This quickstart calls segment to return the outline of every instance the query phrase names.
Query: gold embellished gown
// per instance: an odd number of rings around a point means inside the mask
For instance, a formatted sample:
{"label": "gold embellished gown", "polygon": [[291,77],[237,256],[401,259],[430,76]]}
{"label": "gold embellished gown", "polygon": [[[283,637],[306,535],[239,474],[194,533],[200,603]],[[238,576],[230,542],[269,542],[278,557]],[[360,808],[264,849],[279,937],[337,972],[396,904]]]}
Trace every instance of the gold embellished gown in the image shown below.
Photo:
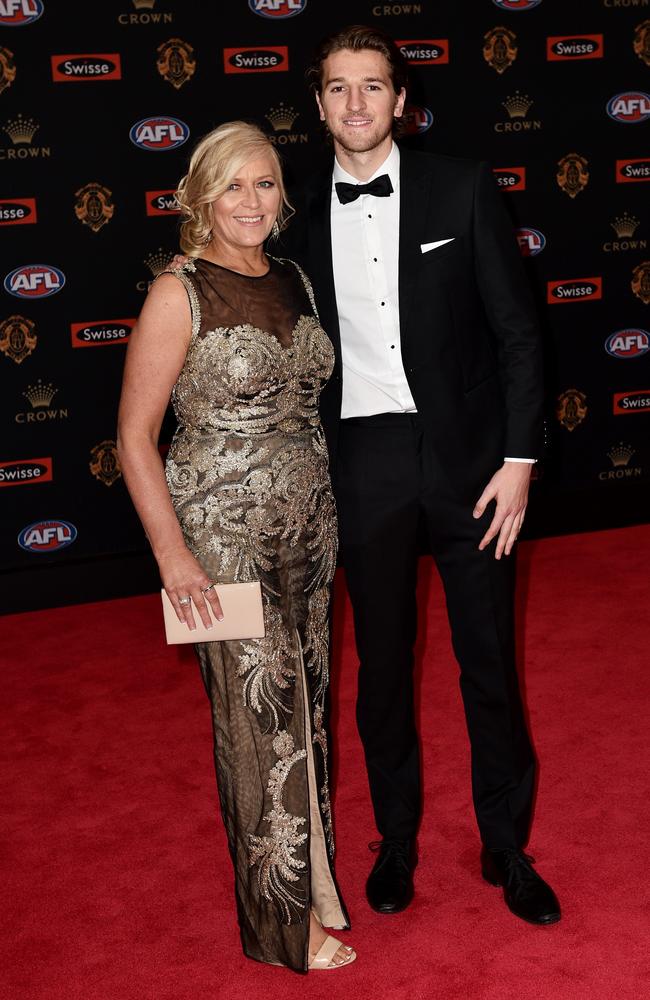
{"label": "gold embellished gown", "polygon": [[187,289],[192,315],[192,335],[185,362],[173,390],[172,401],[179,424],[165,464],[168,487],[186,542],[212,580],[221,583],[261,580],[266,634],[263,639],[203,643],[195,646],[212,710],[215,763],[220,802],[234,868],[237,907],[244,952],[256,960],[307,970],[309,914],[312,907],[325,926],[343,928],[350,926],[332,871],[333,845],[324,714],[328,675],[328,606],[336,559],[337,527],[324,437],[317,410],[319,394],[333,367],[333,347],[319,324],[309,281],[294,262],[270,258],[270,271],[261,277],[246,276],[198,258],[172,271]]}

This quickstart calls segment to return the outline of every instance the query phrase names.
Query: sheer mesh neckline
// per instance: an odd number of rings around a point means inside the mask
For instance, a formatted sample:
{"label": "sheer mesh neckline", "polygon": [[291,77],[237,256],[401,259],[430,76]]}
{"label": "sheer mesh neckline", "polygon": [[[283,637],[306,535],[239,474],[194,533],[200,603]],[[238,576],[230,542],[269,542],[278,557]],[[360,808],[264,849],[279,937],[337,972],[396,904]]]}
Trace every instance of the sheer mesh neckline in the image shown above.
{"label": "sheer mesh neckline", "polygon": [[269,267],[265,273],[258,275],[251,275],[245,274],[234,269],[217,263],[209,259],[201,257],[196,257],[193,261],[201,261],[215,267],[234,275],[247,279],[254,280],[259,280],[267,277],[272,272],[272,265],[270,257],[269,259]]}

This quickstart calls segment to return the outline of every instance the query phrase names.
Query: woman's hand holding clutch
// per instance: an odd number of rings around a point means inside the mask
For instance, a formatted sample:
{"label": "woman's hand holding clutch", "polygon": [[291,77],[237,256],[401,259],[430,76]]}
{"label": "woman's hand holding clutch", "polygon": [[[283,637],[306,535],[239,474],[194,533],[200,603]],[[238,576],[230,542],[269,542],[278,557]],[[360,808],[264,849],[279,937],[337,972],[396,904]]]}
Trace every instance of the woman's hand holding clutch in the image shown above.
{"label": "woman's hand holding clutch", "polygon": [[179,621],[186,623],[191,631],[197,627],[194,616],[195,610],[206,628],[213,628],[207,606],[208,602],[215,618],[219,621],[223,620],[223,612],[213,583],[187,547],[183,547],[158,558],[158,563],[163,585],[178,617]]}

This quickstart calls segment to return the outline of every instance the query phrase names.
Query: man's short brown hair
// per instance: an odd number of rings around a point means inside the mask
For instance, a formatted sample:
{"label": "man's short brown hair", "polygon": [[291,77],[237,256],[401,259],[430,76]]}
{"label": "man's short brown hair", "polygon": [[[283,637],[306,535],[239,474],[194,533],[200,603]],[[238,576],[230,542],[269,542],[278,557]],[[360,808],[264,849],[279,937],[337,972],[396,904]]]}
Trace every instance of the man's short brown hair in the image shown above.
{"label": "man's short brown hair", "polygon": [[362,25],[352,25],[326,37],[318,45],[311,63],[306,72],[307,81],[311,90],[320,95],[322,88],[323,64],[330,55],[341,50],[361,51],[370,50],[378,52],[385,57],[389,68],[392,86],[396,94],[408,85],[408,68],[406,60],[392,38],[379,29]]}

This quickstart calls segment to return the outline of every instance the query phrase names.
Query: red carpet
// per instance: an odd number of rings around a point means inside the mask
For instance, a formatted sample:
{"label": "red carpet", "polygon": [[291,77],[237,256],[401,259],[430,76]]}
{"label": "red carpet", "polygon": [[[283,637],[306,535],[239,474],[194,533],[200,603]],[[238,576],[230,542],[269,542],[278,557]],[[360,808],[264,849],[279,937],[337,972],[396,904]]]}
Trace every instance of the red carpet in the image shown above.
{"label": "red carpet", "polygon": [[481,882],[477,864],[479,846],[470,804],[467,742],[437,577],[421,587],[428,606],[422,661],[421,716],[426,792],[415,902],[406,913],[393,918],[374,915],[364,902],[364,882],[371,860],[366,844],[375,837],[353,713],[354,677],[350,616],[339,579],[335,740],[338,761],[335,802],[339,879],[350,909],[358,961],[347,970],[303,976],[246,961],[240,953],[225,839],[217,813],[208,705],[191,654],[165,648],[155,595],[2,618],[4,769],[2,803],[5,822],[1,966],[7,996],[15,1000],[173,1000],[288,998],[427,1000],[634,1000],[647,995],[650,978],[650,926],[648,902],[648,690],[649,526],[523,544],[520,559],[521,642],[526,654],[525,690],[541,767],[537,814],[529,849],[562,900],[564,920],[551,928],[528,927],[509,914],[497,891]]}

